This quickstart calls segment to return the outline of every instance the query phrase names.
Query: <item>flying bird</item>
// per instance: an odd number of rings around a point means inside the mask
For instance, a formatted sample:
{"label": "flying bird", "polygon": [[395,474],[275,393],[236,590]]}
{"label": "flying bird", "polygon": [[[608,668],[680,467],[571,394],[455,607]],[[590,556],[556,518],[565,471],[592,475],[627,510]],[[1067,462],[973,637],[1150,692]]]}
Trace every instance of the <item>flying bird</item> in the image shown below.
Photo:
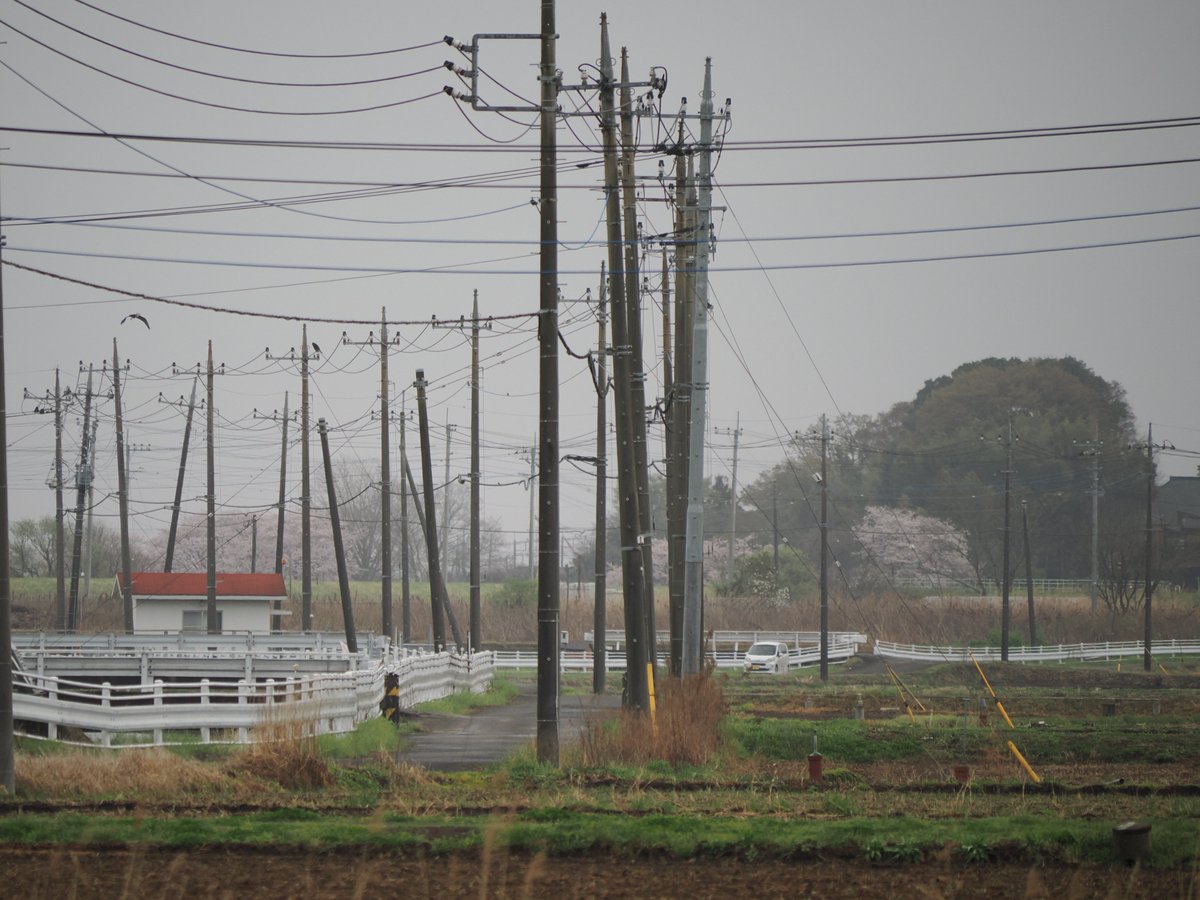
{"label": "flying bird", "polygon": [[148,329],[150,328],[149,323],[145,316],[137,313],[127,314],[121,321],[120,324],[124,324],[131,319],[139,321]]}

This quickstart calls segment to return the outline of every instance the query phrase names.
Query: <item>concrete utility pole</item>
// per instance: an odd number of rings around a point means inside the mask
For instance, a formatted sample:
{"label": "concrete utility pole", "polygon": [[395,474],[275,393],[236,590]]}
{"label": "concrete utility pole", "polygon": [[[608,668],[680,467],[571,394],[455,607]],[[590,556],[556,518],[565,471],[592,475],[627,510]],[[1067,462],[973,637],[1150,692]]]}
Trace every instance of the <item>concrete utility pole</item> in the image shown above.
{"label": "concrete utility pole", "polygon": [[423,370],[417,370],[414,385],[417,391],[418,419],[421,453],[423,488],[425,497],[423,529],[426,539],[431,600],[432,621],[434,652],[441,652],[446,649],[445,629],[441,605],[443,589],[435,516],[435,501],[433,485],[432,464],[425,393],[427,385]]}
{"label": "concrete utility pole", "polygon": [[711,159],[714,110],[711,80],[711,57],[706,62],[700,114],[701,123],[699,189],[699,226],[697,230],[696,295],[691,378],[692,385],[688,483],[688,500],[685,551],[683,675],[699,674],[702,657],[703,577],[703,461],[706,407],[708,387],[707,346],[709,238],[711,217]]}
{"label": "concrete utility pole", "polygon": [[[93,369],[89,365],[88,378],[85,390],[83,426],[80,450],[80,459],[76,472],[75,480],[77,495],[74,528],[74,541],[72,559],[72,573],[68,605],[67,630],[73,632],[78,629],[80,617],[79,586],[81,570],[84,520],[84,509],[88,491],[92,478],[92,471],[89,451],[91,427],[90,423],[92,395]],[[0,394],[0,404],[4,400]]]}
{"label": "concrete utility pole", "polygon": [[[126,461],[120,385],[120,372],[117,343],[114,337],[113,344],[113,386],[115,409],[116,449],[118,472],[118,496],[121,554],[122,576],[123,583],[121,589],[124,626],[126,634],[132,634],[134,629],[131,577],[132,573],[128,513],[128,475]],[[210,378],[211,376],[211,346],[210,348]]]}
{"label": "concrete utility pole", "polygon": [[1029,630],[1028,647],[1036,647],[1037,641],[1034,591],[1032,573],[1032,564],[1027,509],[1027,501],[1021,500],[1022,514],[1023,542],[1027,596],[1027,606]]}
{"label": "concrete utility pole", "polygon": [[406,410],[402,393],[402,405],[400,421],[400,439],[399,444],[401,475],[400,496],[401,500],[400,515],[401,543],[401,592],[402,596],[401,625],[401,641],[404,645],[411,641],[411,608],[408,503],[408,487],[405,481],[411,477],[407,467],[406,448]]}
{"label": "concrete utility pole", "polygon": [[193,380],[191,395],[188,405],[179,467],[168,535],[164,566],[164,572],[173,572],[173,563],[186,469],[189,446],[195,406],[195,400],[198,377]]}
{"label": "concrete utility pole", "polygon": [[287,437],[289,418],[288,405],[289,397],[285,390],[285,395],[281,425],[280,479],[279,495],[277,513],[277,528],[274,567],[275,574],[282,574],[284,562],[284,542],[286,501],[287,443]]}
{"label": "concrete utility pole", "polygon": [[1092,514],[1090,592],[1090,611],[1094,617],[1098,610],[1098,594],[1099,572],[1098,562],[1099,498],[1103,495],[1099,485],[1100,467],[1100,455],[1103,444],[1099,439],[1099,429],[1097,424],[1095,439],[1076,443],[1082,448],[1079,455],[1091,457],[1091,487],[1088,493],[1091,497]]}
{"label": "concrete utility pole", "polygon": [[301,449],[302,487],[301,491],[302,563],[302,631],[309,632],[313,627],[312,596],[311,519],[310,443],[309,396],[309,344],[307,336],[307,324],[302,326],[301,369]]}
{"label": "concrete utility pole", "polygon": [[[455,645],[460,649],[466,646],[446,590],[444,578],[440,578],[441,588],[436,597],[431,596],[431,602],[440,603],[440,607],[449,625]],[[413,504],[422,532],[426,533],[429,529],[410,469],[405,459],[402,463],[412,498]],[[433,532],[436,536],[436,526]]]}
{"label": "concrete utility pole", "polygon": [[449,522],[451,511],[451,486],[450,469],[451,447],[451,434],[457,430],[457,426],[450,424],[447,410],[445,428],[445,447],[442,515],[443,515],[440,532],[440,546],[446,574],[451,571],[449,537]]}
{"label": "concrete utility pole", "polygon": [[667,462],[668,537],[670,657],[670,670],[677,678],[682,673],[684,586],[684,545],[686,526],[686,495],[690,417],[690,346],[694,305],[691,230],[694,223],[695,204],[689,198],[688,162],[684,154],[684,124],[681,119],[678,128],[676,148],[674,197],[675,203],[675,289],[674,374],[670,404],[670,450]]}
{"label": "concrete utility pole", "polygon": [[1144,564],[1144,671],[1148,672],[1152,671],[1152,618],[1153,574],[1152,567],[1153,545],[1153,501],[1155,482],[1154,446],[1152,435],[1152,422],[1148,426],[1146,447],[1147,453],[1147,484],[1145,530],[1146,530]]}
{"label": "concrete utility pole", "polygon": [[740,411],[737,415],[735,429],[715,429],[716,433],[732,435],[733,439],[731,475],[731,497],[730,528],[727,546],[728,550],[726,564],[726,581],[731,582],[734,575],[735,561],[737,506],[737,475],[739,448],[739,440],[743,431],[740,427]]}
{"label": "concrete utility pole", "polygon": [[1012,456],[1013,432],[1011,410],[1008,414],[1006,436],[1004,440],[1006,452],[1006,461],[1004,473],[1004,510],[1002,568],[1002,619],[1001,642],[1001,660],[1007,662],[1009,658],[1011,573],[1010,572],[1011,504],[1011,477],[1013,469]]}
{"label": "concrete utility pole", "polygon": [[62,427],[62,399],[59,368],[55,372],[55,501],[55,562],[56,584],[56,619],[59,629],[65,629],[66,619],[65,566],[65,515],[63,502]]}
{"label": "concrete utility pole", "polygon": [[214,383],[212,343],[209,340],[207,360],[207,430],[206,441],[207,453],[206,457],[207,483],[206,499],[207,593],[207,609],[206,613],[208,634],[220,634],[222,629],[218,620],[216,572],[215,495]]}
{"label": "concrete utility pole", "polygon": [[536,436],[529,452],[530,472],[528,485],[529,495],[529,507],[528,540],[527,548],[528,552],[528,580],[534,581],[536,576],[535,561],[535,518],[537,463],[537,441]]}
{"label": "concrete utility pole", "polygon": [[828,419],[823,413],[821,418],[820,525],[821,544],[820,548],[821,558],[819,570],[820,575],[820,677],[822,681],[828,681],[829,652],[828,629],[828,559],[829,555],[827,503],[828,497],[827,470],[827,451],[829,439]]}
{"label": "concrete utility pole", "polygon": [[340,519],[327,432],[327,426],[325,418],[319,418],[318,425],[329,505],[329,511],[339,585],[342,612],[347,648],[350,653],[357,653],[356,635],[344,547],[340,525]]}
{"label": "concrete utility pole", "polygon": [[[5,373],[3,307],[3,283],[0,277],[0,651],[0,688],[0,786],[11,797],[15,792],[14,728],[13,717],[14,707],[13,692],[11,609],[12,603],[8,491],[6,378]],[[5,242],[0,235],[0,253]]]}
{"label": "concrete utility pole", "polygon": [[480,508],[480,332],[478,290],[474,290],[473,299],[472,323],[470,455],[470,517],[469,550],[469,649],[473,652],[479,649],[482,643],[481,626]]}
{"label": "concrete utility pole", "polygon": [[607,490],[607,422],[606,407],[609,390],[607,373],[606,318],[607,287],[605,269],[602,262],[597,311],[598,317],[597,360],[595,375],[595,387],[597,395],[594,569],[593,664],[593,691],[597,694],[604,693],[606,676],[606,606],[607,584],[606,580],[607,532],[606,512]]}
{"label": "concrete utility pole", "polygon": [[381,579],[382,631],[389,641],[394,638],[392,599],[391,495],[390,464],[388,349],[389,345],[387,330],[386,308],[381,308],[380,356],[380,411],[381,433]]}
{"label": "concrete utility pole", "polygon": [[625,701],[627,708],[649,712],[649,687],[646,669],[649,652],[644,616],[645,592],[644,563],[638,531],[640,521],[633,444],[633,416],[643,414],[633,408],[630,343],[626,305],[616,148],[615,85],[606,16],[601,14],[601,64],[600,105],[603,140],[608,252],[613,336],[614,397],[618,475],[618,493],[626,642],[626,682]]}

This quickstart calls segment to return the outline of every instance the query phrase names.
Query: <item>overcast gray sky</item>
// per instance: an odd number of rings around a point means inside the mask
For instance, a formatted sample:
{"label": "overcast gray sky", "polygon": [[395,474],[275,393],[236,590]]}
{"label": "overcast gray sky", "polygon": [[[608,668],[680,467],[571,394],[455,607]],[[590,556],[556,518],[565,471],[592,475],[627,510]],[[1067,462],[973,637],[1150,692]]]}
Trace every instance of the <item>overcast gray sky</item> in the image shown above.
{"label": "overcast gray sky", "polygon": [[[598,58],[600,12],[608,11],[614,49],[627,45],[636,78],[658,65],[670,76],[659,113],[640,120],[646,227],[653,234],[670,227],[651,147],[671,127],[683,96],[697,112],[705,56],[712,56],[717,102],[732,98],[732,120],[716,172],[719,242],[712,269],[711,424],[721,430],[742,416],[744,482],[782,457],[778,441],[827,413],[879,413],[960,364],[988,356],[1075,356],[1125,388],[1140,425],[1183,450],[1200,448],[1197,350],[1200,120],[1192,111],[1199,72],[1200,5],[1189,2],[726,2],[589,4],[560,2],[558,63],[569,83]],[[89,282],[212,307],[333,318],[419,320],[467,315],[476,289],[484,315],[528,313],[537,307],[536,131],[531,114],[473,113],[439,92],[460,82],[441,63],[467,64],[441,37],[538,30],[537,0],[419,4],[405,2],[103,3],[126,23],[77,1],[0,0],[0,147],[6,260]],[[50,514],[51,425],[21,393],[51,388],[56,365],[74,387],[80,365],[111,359],[113,336],[131,365],[128,403],[134,454],[135,533],[153,533],[166,524],[183,424],[180,410],[156,401],[187,393],[191,380],[171,370],[201,362],[208,338],[229,373],[217,380],[219,500],[231,516],[269,507],[277,490],[278,426],[251,417],[300,389],[294,365],[268,359],[300,345],[300,325],[130,299],[5,267],[4,282],[12,510],[15,517]],[[504,319],[485,338],[485,485],[485,506],[524,542],[527,463],[518,455],[536,433],[536,360],[531,319]],[[339,459],[379,459],[375,356],[340,339],[366,339],[367,325],[311,324],[310,336],[325,351],[314,367],[314,415],[329,418]],[[595,293],[603,257],[598,130],[586,116],[560,126],[564,299]],[[390,358],[397,391],[422,367],[431,380],[431,420],[455,424],[453,474],[467,471],[468,345],[458,331],[398,325],[403,352]],[[481,94],[494,105],[536,97],[536,42],[485,43]],[[585,365],[562,358],[564,452],[592,453],[593,395]],[[563,525],[590,528],[592,473],[564,466]],[[577,352],[595,341],[593,309],[566,302],[561,328]],[[98,483],[115,491],[110,404],[102,409]],[[1068,135],[877,142],[873,139],[1072,129]],[[729,437],[714,435],[707,471],[728,475]],[[1194,457],[1165,455],[1163,472],[1194,475]],[[655,292],[648,303],[647,344],[660,342]],[[203,465],[195,456],[187,496],[203,497]],[[100,132],[230,142],[91,138]],[[595,105],[594,95],[563,94],[564,109]],[[68,422],[66,451],[78,452],[78,425]],[[323,202],[262,204],[304,195]]]}

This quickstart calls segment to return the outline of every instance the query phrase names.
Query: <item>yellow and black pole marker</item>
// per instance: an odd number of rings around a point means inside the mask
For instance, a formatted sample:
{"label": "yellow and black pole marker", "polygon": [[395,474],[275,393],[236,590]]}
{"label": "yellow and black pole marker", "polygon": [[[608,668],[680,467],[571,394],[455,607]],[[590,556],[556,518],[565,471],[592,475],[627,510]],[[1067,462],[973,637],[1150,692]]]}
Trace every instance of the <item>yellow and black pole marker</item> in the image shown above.
{"label": "yellow and black pole marker", "polygon": [[384,695],[380,703],[382,714],[384,718],[398,725],[399,721],[399,675],[395,673],[385,673],[384,682]]}

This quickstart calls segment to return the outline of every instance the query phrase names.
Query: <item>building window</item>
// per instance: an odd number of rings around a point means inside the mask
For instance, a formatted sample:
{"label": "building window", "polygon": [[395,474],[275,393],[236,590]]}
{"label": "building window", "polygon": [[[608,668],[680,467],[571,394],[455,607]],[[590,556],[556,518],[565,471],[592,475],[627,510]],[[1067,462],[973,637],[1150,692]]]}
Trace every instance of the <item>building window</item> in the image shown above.
{"label": "building window", "polygon": [[[182,633],[206,634],[208,630],[206,618],[206,610],[184,610],[182,614]],[[222,631],[222,611],[218,610],[216,623],[218,633]]]}

